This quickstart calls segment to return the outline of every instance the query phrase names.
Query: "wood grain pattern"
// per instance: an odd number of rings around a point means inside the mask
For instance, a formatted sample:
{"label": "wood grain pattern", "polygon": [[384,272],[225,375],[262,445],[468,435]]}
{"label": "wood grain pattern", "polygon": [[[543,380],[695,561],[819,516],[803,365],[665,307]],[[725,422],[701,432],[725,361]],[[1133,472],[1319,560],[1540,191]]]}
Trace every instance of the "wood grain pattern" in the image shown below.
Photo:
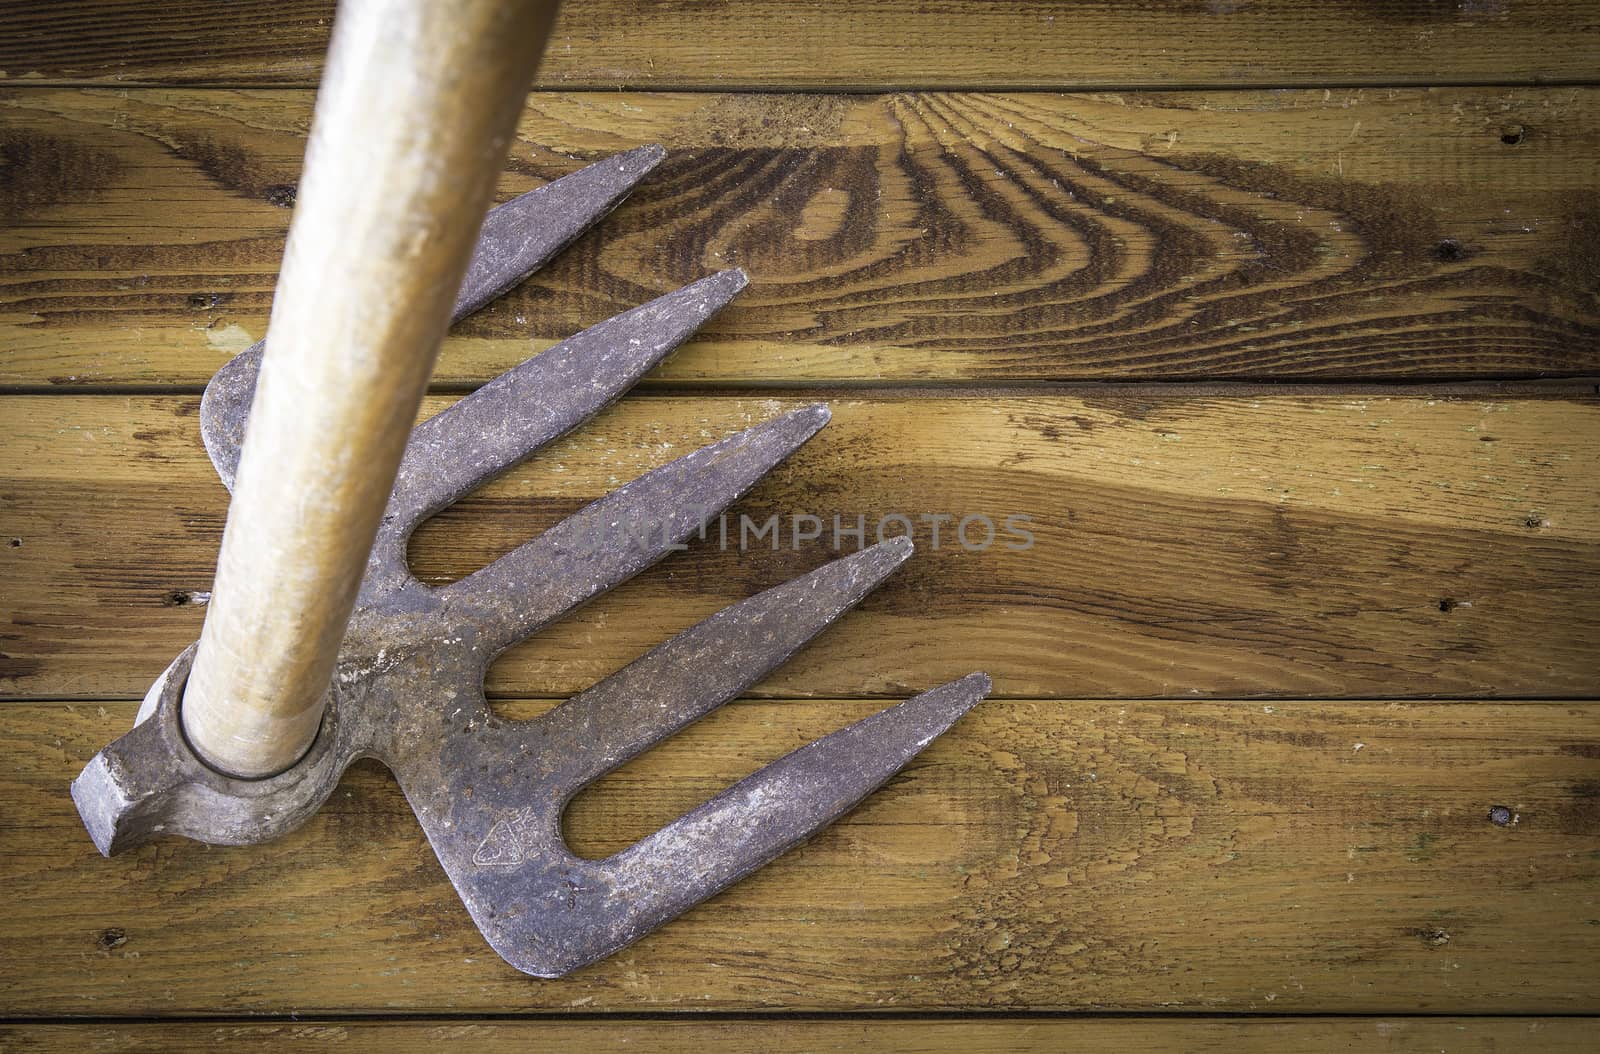
{"label": "wood grain pattern", "polygon": [[1487,1053],[1534,1047],[1555,1054],[1591,1051],[1596,1018],[1324,1018],[1202,1019],[1174,1015],[1140,1019],[1028,1018],[959,1020],[891,1019],[685,1020],[680,1016],[666,1020],[524,1021],[465,1022],[457,1019],[393,1022],[336,1019],[282,1023],[163,1023],[104,1025],[0,1025],[0,1045],[17,1054],[40,1051],[116,1051],[120,1054],[157,1054],[225,1045],[229,1050],[314,1051],[333,1049],[350,1054],[425,1054],[460,1046],[485,1054],[547,1050],[579,1052],[638,1048],[664,1054],[736,1051],[881,1052],[888,1054],[1015,1054],[1018,1050],[1134,1054],[1180,1050],[1197,1054],[1279,1054],[1285,1051],[1380,1049],[1391,1054],[1436,1054],[1440,1050]]}
{"label": "wood grain pattern", "polygon": [[[629,203],[544,272],[460,327],[441,358],[438,382],[457,387],[479,383],[561,336],[725,266],[744,265],[755,281],[734,305],[654,375],[651,383],[847,383],[1094,379],[1430,379],[1600,374],[1600,91],[1564,88],[1048,95],[940,94],[878,96],[534,94],[500,192],[514,194],[611,152],[658,140],[673,153]],[[222,362],[262,335],[299,167],[309,92],[14,90],[0,94],[0,347],[0,385],[202,385]]]}
{"label": "wood grain pattern", "polygon": [[[1593,79],[1600,57],[1600,20],[1583,0],[1441,4],[1418,0],[1320,3],[1309,0],[1047,3],[1012,0],[853,0],[849,4],[787,0],[701,0],[691,3],[656,3],[649,0],[588,0],[564,8],[540,76],[543,84],[564,87],[861,89],[952,87],[1068,88],[1089,86],[1298,85],[1438,83],[1544,83]],[[315,85],[333,11],[333,0],[181,0],[155,5],[123,0],[13,0],[0,43],[0,76],[24,82]]]}
{"label": "wood grain pattern", "polygon": [[[490,691],[503,697],[573,693],[713,610],[822,563],[832,552],[832,525],[875,527],[893,512],[911,517],[920,552],[858,611],[763,684],[772,695],[896,695],[986,668],[1008,696],[1591,696],[1600,691],[1594,648],[1600,626],[1600,494],[1592,484],[1600,442],[1600,402],[1593,398],[1452,398],[1405,395],[1184,394],[1168,389],[1025,396],[909,394],[830,398],[834,422],[738,506],[724,548],[717,532],[510,652],[490,670]],[[195,397],[8,397],[0,400],[8,439],[0,453],[0,608],[7,614],[3,692],[15,697],[136,697],[198,630],[226,500],[196,439]],[[801,403],[795,400],[655,396],[631,399],[423,527],[412,542],[412,564],[428,582],[460,577],[616,486],[684,452]],[[947,518],[936,549],[928,516],[990,516],[995,541],[973,520],[965,546]],[[818,517],[823,536],[793,546],[794,515]],[[1002,530],[1010,515],[1031,516],[1032,548]],[[746,532],[740,514],[755,528],[778,515],[783,541]]]}
{"label": "wood grain pattern", "polygon": [[[592,0],[568,3],[498,191],[504,198],[641,142],[664,142],[672,156],[631,202],[536,278],[459,328],[442,356],[438,391],[465,391],[567,333],[725,265],[746,266],[754,286],[625,405],[421,530],[411,555],[430,581],[457,577],[638,472],[819,391],[837,413],[825,433],[739,507],[746,514],[1026,513],[1036,547],[970,553],[918,523],[919,555],[860,611],[744,699],[601,781],[572,803],[568,837],[586,854],[612,853],[791,747],[939,679],[987,666],[1001,690],[842,824],[619,956],[557,983],[518,976],[481,943],[387,774],[360,764],[306,829],[248,851],[164,842],[107,862],[93,853],[64,789],[87,757],[129,725],[137,695],[201,624],[226,502],[198,446],[195,392],[225,359],[264,334],[333,0],[12,0],[0,21],[0,393],[0,419],[0,1020],[0,1048],[9,1049],[700,1050],[1589,1050],[1596,1018],[1600,1005],[1600,707],[1600,495],[1600,396],[1049,386],[1059,380],[1426,381],[1600,375],[1600,86],[1600,14],[1590,1],[998,0]],[[497,710],[531,716],[712,610],[823,561],[827,537],[790,553],[694,547],[506,656],[490,673]]]}
{"label": "wood grain pattern", "polygon": [[[102,861],[84,835],[64,787],[81,763],[130,722],[135,704],[10,704],[0,736],[0,878],[7,892],[6,943],[27,953],[0,956],[0,1001],[13,1015],[360,1014],[404,1009],[420,1014],[713,1010],[1071,1009],[1315,1013],[1580,1012],[1597,1005],[1600,713],[1593,705],[1558,703],[1000,701],[983,704],[859,809],[813,841],[615,957],[554,983],[520,976],[482,944],[388,776],[370,762],[356,767],[311,824],[271,845],[231,851],[170,840]],[[588,789],[569,810],[569,838],[583,853],[613,852],[786,749],[877,707],[877,702],[825,701],[744,702],[721,711]],[[548,706],[531,700],[505,707],[516,718]]]}

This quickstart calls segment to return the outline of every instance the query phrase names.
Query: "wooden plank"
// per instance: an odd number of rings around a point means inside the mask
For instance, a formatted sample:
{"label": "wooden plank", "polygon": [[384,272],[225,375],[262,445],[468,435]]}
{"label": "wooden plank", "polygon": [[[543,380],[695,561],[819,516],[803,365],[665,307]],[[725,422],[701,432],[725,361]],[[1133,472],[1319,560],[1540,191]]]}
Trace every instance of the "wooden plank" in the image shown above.
{"label": "wooden plank", "polygon": [[[888,89],[901,88],[1145,86],[1454,83],[1534,83],[1592,79],[1600,62],[1600,23],[1583,0],[1442,5],[1414,0],[1362,4],[1283,0],[1178,4],[1154,1],[1061,5],[991,0],[856,0],[848,4],[762,0],[722,3],[663,4],[639,0],[590,0],[563,8],[540,75],[543,85],[569,87]],[[8,32],[0,40],[0,77],[49,83],[312,85],[318,77],[333,7],[331,0],[235,0],[225,6],[190,0],[153,5],[84,0],[17,0],[8,9]]]}
{"label": "wooden plank", "polygon": [[[1594,1013],[1600,1001],[1596,787],[1600,787],[1600,709],[1589,703],[999,702],[983,704],[871,800],[814,841],[615,957],[554,983],[519,976],[481,943],[389,778],[371,762],[357,767],[308,826],[267,846],[233,850],[166,841],[105,861],[94,854],[64,788],[93,750],[128,726],[134,704],[10,704],[0,737],[0,878],[7,892],[3,944],[26,953],[0,956],[0,995],[10,1014],[98,1016],[732,1010],[1097,1010],[1292,1013]],[[567,821],[574,848],[596,856],[616,850],[768,760],[881,704],[870,701],[785,701],[730,706],[603,780],[575,800]],[[549,703],[504,704],[510,717],[531,716]],[[1511,810],[1503,826],[1489,817],[1495,805]]]}
{"label": "wooden plank", "polygon": [[[1051,95],[946,94],[866,96],[534,94],[501,193],[520,192],[610,152],[657,140],[673,152],[630,203],[543,273],[464,325],[446,347],[437,378],[448,387],[479,383],[553,340],[723,266],[744,265],[755,281],[732,308],[653,376],[655,381],[731,384],[1151,378],[1392,379],[1593,375],[1600,371],[1600,205],[1600,90],[1563,88]],[[263,334],[312,98],[308,92],[14,90],[2,94],[7,175],[0,200],[0,385],[202,385],[224,360]]]}
{"label": "wooden plank", "polygon": [[[581,689],[677,630],[734,601],[818,565],[839,547],[854,550],[853,526],[897,535],[912,521],[920,553],[846,621],[764,683],[773,695],[893,695],[986,668],[1006,696],[1592,696],[1600,693],[1600,494],[1592,484],[1600,439],[1600,399],[1573,398],[1182,393],[1169,387],[1105,393],[834,396],[832,424],[748,496],[719,531],[510,652],[491,671],[490,690],[504,696],[564,695]],[[0,610],[7,613],[4,692],[15,697],[139,697],[170,656],[194,639],[204,610],[194,601],[209,585],[226,502],[197,441],[194,396],[14,396],[1,399]],[[418,531],[412,566],[429,582],[460,577],[643,471],[803,401],[661,396],[630,399]],[[820,519],[821,537],[793,544],[797,516]],[[1003,526],[1010,516],[1027,516],[1032,545]],[[987,515],[995,534],[973,519],[963,544],[955,519]],[[930,517],[944,516],[936,549]],[[756,537],[774,515],[781,531]]]}
{"label": "wooden plank", "polygon": [[293,1051],[334,1049],[351,1054],[429,1052],[464,1044],[484,1054],[545,1049],[576,1052],[636,1048],[667,1054],[745,1051],[851,1052],[1005,1054],[1028,1050],[1138,1054],[1182,1050],[1196,1054],[1280,1054],[1284,1051],[1378,1049],[1394,1054],[1538,1049],[1545,1052],[1591,1051],[1595,1018],[1539,1018],[1433,1017],[1216,1019],[1164,1016],[1156,1018],[877,1019],[682,1020],[682,1016],[660,1020],[524,1021],[466,1022],[450,1018],[399,1022],[347,1020],[276,1022],[0,1025],[0,1045],[19,1054],[36,1051],[111,1051],[156,1054],[226,1045],[229,1050]]}

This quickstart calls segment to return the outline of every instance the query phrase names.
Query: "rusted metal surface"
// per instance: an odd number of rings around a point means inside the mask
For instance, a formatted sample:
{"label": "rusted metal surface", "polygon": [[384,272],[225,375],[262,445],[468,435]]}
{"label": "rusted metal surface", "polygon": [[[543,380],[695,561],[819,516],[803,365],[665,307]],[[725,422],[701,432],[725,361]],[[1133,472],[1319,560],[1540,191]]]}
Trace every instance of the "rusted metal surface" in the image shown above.
{"label": "rusted metal surface", "polygon": [[[560,813],[580,788],[750,687],[865,596],[912,553],[908,538],[882,542],[726,608],[538,719],[512,723],[494,715],[483,696],[483,673],[500,652],[672,552],[826,424],[826,406],[804,407],[704,447],[615,490],[471,576],[435,589],[417,580],[405,564],[406,541],[419,522],[575,426],[617,397],[744,287],[742,271],[711,276],[587,330],[497,378],[413,431],[338,661],[322,726],[306,757],[278,777],[243,781],[210,770],[184,741],[178,712],[194,648],[184,651],[152,686],[135,729],[96,755],[73,785],[73,796],[96,845],[107,855],[167,833],[230,846],[261,842],[291,830],[316,811],[352,761],[374,756],[392,769],[471,916],[498,953],[525,973],[555,977],[617,950],[815,833],[884,782],[988,693],[988,678],[979,673],[929,691],[795,750],[621,853],[597,862],[572,855],[560,836]],[[456,311],[459,319],[518,281],[615,205],[661,155],[652,147],[592,166],[492,212]],[[203,403],[202,433],[220,476],[231,485],[260,348],[235,358],[215,379]]]}

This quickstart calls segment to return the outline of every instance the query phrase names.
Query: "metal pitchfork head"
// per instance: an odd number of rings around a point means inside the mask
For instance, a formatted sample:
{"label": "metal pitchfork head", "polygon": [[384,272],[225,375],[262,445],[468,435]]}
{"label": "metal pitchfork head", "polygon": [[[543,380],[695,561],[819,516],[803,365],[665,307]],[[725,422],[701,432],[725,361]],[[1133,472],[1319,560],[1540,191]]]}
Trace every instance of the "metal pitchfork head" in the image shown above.
{"label": "metal pitchfork head", "polygon": [[[182,653],[150,688],[134,729],[94,756],[71,790],[96,846],[107,856],[166,832],[226,845],[261,843],[297,827],[319,808],[353,760],[375,756],[392,770],[470,914],[494,950],[522,972],[554,978],[620,949],[816,833],[882,784],[989,692],[989,679],[977,673],[919,695],[793,751],[639,842],[604,860],[581,859],[566,848],[559,827],[564,807],[581,788],[752,686],[860,600],[912,553],[906,537],[881,542],[724,609],[537,719],[510,722],[491,712],[482,690],[484,673],[496,655],[679,547],[828,422],[825,405],[799,409],[704,447],[612,492],[477,572],[443,587],[424,586],[406,567],[406,543],[416,525],[582,422],[623,393],[747,284],[743,272],[729,269],[585,330],[493,380],[413,431],[338,661],[322,728],[306,756],[284,774],[256,781],[232,778],[207,768],[185,743],[178,712],[194,646]],[[491,211],[454,311],[456,321],[480,308],[547,261],[613,208],[665,156],[660,147],[645,147],[604,160]],[[209,384],[200,410],[203,441],[224,483],[231,488],[263,346],[258,344],[228,363]]]}

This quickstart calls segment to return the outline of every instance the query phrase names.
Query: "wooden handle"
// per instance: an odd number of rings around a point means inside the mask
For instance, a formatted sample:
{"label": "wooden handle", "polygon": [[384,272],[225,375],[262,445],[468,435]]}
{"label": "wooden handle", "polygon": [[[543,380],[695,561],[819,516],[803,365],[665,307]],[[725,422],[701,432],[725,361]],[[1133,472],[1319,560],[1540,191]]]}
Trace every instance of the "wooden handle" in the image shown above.
{"label": "wooden handle", "polygon": [[208,612],[183,702],[183,727],[198,754],[217,769],[248,778],[280,773],[300,758],[316,735],[337,654],[380,520],[482,220],[555,11],[556,0],[341,0],[270,320],[268,344],[245,438]]}

